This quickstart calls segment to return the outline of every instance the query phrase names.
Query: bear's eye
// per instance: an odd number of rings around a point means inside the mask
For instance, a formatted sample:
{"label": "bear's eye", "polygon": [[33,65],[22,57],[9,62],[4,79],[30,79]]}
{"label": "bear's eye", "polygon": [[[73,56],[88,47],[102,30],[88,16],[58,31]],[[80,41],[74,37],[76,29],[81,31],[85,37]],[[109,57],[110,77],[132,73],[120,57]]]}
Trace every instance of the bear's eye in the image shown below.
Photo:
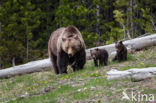
{"label": "bear's eye", "polygon": [[73,51],[75,48],[76,47],[72,47]]}
{"label": "bear's eye", "polygon": [[64,49],[68,50],[68,47],[67,47]]}

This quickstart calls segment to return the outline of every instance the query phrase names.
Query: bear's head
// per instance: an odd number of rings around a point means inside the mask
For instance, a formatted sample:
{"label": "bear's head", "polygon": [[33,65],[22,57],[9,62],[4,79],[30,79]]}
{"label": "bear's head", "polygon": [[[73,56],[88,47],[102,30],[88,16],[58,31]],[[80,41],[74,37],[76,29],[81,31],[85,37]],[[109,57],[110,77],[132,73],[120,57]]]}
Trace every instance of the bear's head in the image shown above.
{"label": "bear's head", "polygon": [[99,49],[97,47],[96,49],[90,50],[91,57],[94,59],[97,59],[99,56]]}
{"label": "bear's head", "polygon": [[124,46],[122,42],[123,41],[120,41],[115,43],[115,47],[117,51],[121,51],[122,50]]}
{"label": "bear's head", "polygon": [[72,35],[74,36],[66,37],[67,38],[63,37],[62,40],[62,48],[64,52],[68,54],[69,57],[74,56],[79,50],[80,52],[81,46],[82,48],[81,42],[78,36],[76,35]]}

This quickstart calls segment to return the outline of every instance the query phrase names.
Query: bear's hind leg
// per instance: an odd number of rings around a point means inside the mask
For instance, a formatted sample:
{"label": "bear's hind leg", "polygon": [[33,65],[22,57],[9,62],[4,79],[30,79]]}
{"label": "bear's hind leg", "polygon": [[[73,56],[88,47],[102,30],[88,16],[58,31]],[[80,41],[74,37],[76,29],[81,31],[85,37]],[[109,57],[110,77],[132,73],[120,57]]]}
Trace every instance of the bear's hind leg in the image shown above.
{"label": "bear's hind leg", "polygon": [[124,56],[124,60],[127,60],[127,52],[125,52]]}
{"label": "bear's hind leg", "polygon": [[99,65],[103,65],[104,61],[104,58],[100,58],[99,61]]}
{"label": "bear's hind leg", "polygon": [[122,61],[122,57],[123,57],[121,53],[117,55],[118,62],[121,62]]}
{"label": "bear's hind leg", "polygon": [[104,60],[104,65],[107,66],[108,58],[107,56]]}
{"label": "bear's hind leg", "polygon": [[125,54],[125,60],[127,60],[127,54]]}

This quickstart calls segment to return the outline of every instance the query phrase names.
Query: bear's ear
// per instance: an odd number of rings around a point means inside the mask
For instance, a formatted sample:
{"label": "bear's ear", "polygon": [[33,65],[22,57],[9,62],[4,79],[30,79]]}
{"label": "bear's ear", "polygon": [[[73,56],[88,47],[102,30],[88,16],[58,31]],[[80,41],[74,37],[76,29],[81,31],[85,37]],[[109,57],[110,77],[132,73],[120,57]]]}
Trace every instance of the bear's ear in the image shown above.
{"label": "bear's ear", "polygon": [[77,31],[77,30],[75,26],[69,26],[67,27],[66,27],[65,31],[69,33],[73,33],[71,34],[75,33],[76,35]]}
{"label": "bear's ear", "polygon": [[122,41],[121,41],[118,43],[122,44]]}
{"label": "bear's ear", "polygon": [[75,34],[74,39],[76,39],[77,41],[78,37],[77,34],[76,36]]}
{"label": "bear's ear", "polygon": [[66,38],[62,38],[62,41],[66,41]]}
{"label": "bear's ear", "polygon": [[97,48],[94,50],[98,51],[100,49]]}

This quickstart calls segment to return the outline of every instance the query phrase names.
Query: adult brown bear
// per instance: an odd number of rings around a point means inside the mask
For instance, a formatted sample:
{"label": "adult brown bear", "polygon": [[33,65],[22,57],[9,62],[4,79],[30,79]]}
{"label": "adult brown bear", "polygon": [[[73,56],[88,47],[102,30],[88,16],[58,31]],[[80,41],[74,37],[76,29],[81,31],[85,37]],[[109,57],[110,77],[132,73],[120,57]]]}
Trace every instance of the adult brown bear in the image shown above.
{"label": "adult brown bear", "polygon": [[79,70],[83,68],[84,64],[86,63],[86,59],[85,44],[80,32],[75,26],[68,26],[67,28],[63,27],[58,29],[52,33],[48,43],[48,53],[52,63],[52,67],[54,70],[56,74],[68,73],[67,72],[67,65],[71,65],[71,66],[73,69],[73,71]]}

